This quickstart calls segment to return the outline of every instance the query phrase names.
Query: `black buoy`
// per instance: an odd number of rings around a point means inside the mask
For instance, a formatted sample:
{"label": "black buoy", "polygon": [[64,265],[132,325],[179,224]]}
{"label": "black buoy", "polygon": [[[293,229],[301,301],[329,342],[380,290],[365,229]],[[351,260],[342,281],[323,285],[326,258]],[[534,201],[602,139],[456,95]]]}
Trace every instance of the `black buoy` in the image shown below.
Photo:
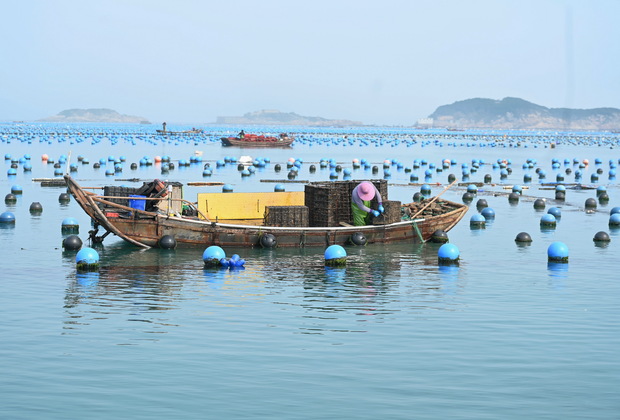
{"label": "black buoy", "polygon": [[611,241],[610,237],[608,233],[604,231],[598,231],[594,236],[593,240],[596,242],[609,242]]}
{"label": "black buoy", "polygon": [[58,201],[61,203],[68,203],[70,200],[70,195],[67,193],[61,193],[59,196]]}
{"label": "black buoy", "polygon": [[608,203],[609,201],[609,196],[605,191],[598,196],[599,202],[599,203],[604,204]]}
{"label": "black buoy", "polygon": [[340,165],[336,165],[335,170],[337,172],[342,172],[342,166]]}
{"label": "black buoy", "polygon": [[281,166],[280,164],[276,164],[275,166],[274,164],[274,171],[276,172],[280,172],[281,170]]}
{"label": "black buoy", "polygon": [[268,233],[261,235],[260,241],[260,245],[264,248],[273,248],[277,245],[277,241],[275,236],[272,234]]}
{"label": "black buoy", "polygon": [[540,210],[545,208],[546,204],[544,199],[540,199],[540,198],[535,200],[533,205],[535,209]]}
{"label": "black buoy", "polygon": [[58,162],[56,163],[55,163],[53,167],[57,169],[57,168],[61,168],[61,164]]}
{"label": "black buoy", "polygon": [[588,209],[596,209],[597,207],[597,203],[595,199],[593,198],[587,198],[585,202],[585,208]]}
{"label": "black buoy", "polygon": [[515,241],[515,242],[522,243],[531,243],[532,241],[532,239],[530,235],[526,232],[521,232],[516,236]]}
{"label": "black buoy", "polygon": [[240,162],[237,166],[237,170],[239,171],[243,171],[243,169],[245,169],[244,165],[241,163]]}
{"label": "black buoy", "polygon": [[95,162],[93,165],[94,170],[95,169],[99,169],[101,165],[100,164],[99,162]]}
{"label": "black buoy", "polygon": [[316,166],[314,165],[310,165],[309,168],[309,172],[311,173],[315,173],[316,171]]}
{"label": "black buoy", "polygon": [[478,199],[476,205],[476,206],[479,211],[483,208],[488,207],[488,204],[486,199]]}
{"label": "black buoy", "polygon": [[288,172],[287,177],[289,180],[293,180],[297,176],[297,172],[293,170],[292,170]]}
{"label": "black buoy", "polygon": [[17,198],[15,194],[10,193],[5,196],[5,203],[8,204],[13,204],[17,202]]}
{"label": "black buoy", "polygon": [[173,235],[164,235],[158,240],[158,244],[159,248],[166,249],[175,249],[177,245],[177,242]]}
{"label": "black buoy", "polygon": [[514,204],[518,203],[519,201],[519,194],[515,192],[511,192],[508,196],[508,199],[509,203]]}
{"label": "black buoy", "polygon": [[492,181],[492,176],[490,174],[486,174],[484,177],[484,183],[491,183]]}
{"label": "black buoy", "polygon": [[449,174],[448,177],[448,182],[451,183],[455,181],[456,179],[456,178],[455,174]]}
{"label": "black buoy", "polygon": [[462,201],[467,204],[467,203],[471,203],[473,200],[474,196],[472,193],[466,192],[465,192],[462,197]]}
{"label": "black buoy", "polygon": [[431,243],[446,243],[450,241],[446,232],[440,229],[434,231],[430,239]]}
{"label": "black buoy", "polygon": [[82,246],[82,241],[79,236],[75,235],[69,235],[64,239],[62,243],[62,247],[66,250],[79,250]]}
{"label": "black buoy", "polygon": [[565,199],[565,192],[563,191],[556,191],[555,194],[555,199],[559,201],[564,201]]}
{"label": "black buoy", "polygon": [[42,213],[43,209],[43,208],[40,202],[35,202],[31,203],[29,210],[31,214]]}
{"label": "black buoy", "polygon": [[378,168],[375,164],[375,166],[372,166],[372,174],[377,174],[378,172]]}
{"label": "black buoy", "polygon": [[367,243],[367,239],[365,235],[363,233],[359,232],[355,232],[350,236],[349,241],[354,245],[361,246],[365,246]]}
{"label": "black buoy", "polygon": [[424,198],[422,194],[419,192],[417,192],[413,194],[412,200],[415,202],[420,202]]}
{"label": "black buoy", "polygon": [[[133,162],[135,163],[131,163],[130,165],[130,169],[132,170],[136,170],[138,167],[137,163]],[[170,169],[170,166],[167,167]]]}

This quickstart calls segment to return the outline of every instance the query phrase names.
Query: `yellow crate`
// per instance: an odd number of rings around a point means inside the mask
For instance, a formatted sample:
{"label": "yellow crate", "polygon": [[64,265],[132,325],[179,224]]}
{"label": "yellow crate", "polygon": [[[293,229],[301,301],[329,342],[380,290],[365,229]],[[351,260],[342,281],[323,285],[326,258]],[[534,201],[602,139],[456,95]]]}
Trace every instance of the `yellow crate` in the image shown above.
{"label": "yellow crate", "polygon": [[304,205],[304,191],[298,192],[277,192],[255,193],[199,193],[197,196],[199,210],[205,214],[209,220],[236,220],[263,219],[266,206],[289,206]]}

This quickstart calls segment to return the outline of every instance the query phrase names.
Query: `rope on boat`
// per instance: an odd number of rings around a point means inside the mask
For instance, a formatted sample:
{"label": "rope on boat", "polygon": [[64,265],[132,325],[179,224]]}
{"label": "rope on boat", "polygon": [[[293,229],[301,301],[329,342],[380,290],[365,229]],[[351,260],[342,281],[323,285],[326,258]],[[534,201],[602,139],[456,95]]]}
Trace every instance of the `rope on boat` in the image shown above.
{"label": "rope on boat", "polygon": [[411,223],[421,242],[422,243],[424,243],[425,242],[423,238],[422,234],[415,220],[412,220]]}

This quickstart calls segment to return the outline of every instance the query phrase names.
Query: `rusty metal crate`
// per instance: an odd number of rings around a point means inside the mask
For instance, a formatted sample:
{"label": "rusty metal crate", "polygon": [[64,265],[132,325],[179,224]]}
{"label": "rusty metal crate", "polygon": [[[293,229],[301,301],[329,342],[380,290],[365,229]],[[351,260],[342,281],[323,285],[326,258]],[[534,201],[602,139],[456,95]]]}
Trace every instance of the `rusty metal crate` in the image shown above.
{"label": "rusty metal crate", "polygon": [[[338,226],[343,222],[348,224],[352,223],[351,199],[353,189],[365,180],[351,180],[347,181],[317,182],[305,185],[305,203],[309,210],[309,216],[310,226],[316,227],[327,226]],[[381,195],[383,200],[387,200],[387,180],[367,180],[373,183]],[[372,205],[376,208],[377,199],[375,198]]]}
{"label": "rusty metal crate", "polygon": [[396,223],[401,221],[401,201],[394,201],[384,200],[383,204],[385,211],[383,214],[378,217],[374,217],[371,222],[375,225],[380,225]]}
{"label": "rusty metal crate", "polygon": [[309,227],[309,210],[307,206],[266,206],[264,216],[264,225],[267,226],[296,227]]}

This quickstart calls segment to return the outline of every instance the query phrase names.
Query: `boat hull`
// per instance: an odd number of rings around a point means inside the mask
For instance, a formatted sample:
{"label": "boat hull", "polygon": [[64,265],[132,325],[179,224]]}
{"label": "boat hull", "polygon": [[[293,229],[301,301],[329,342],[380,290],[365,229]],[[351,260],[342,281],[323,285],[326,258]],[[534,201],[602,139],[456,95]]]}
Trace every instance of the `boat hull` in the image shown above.
{"label": "boat hull", "polygon": [[222,137],[221,139],[222,145],[227,147],[234,146],[238,147],[259,148],[266,148],[289,147],[293,144],[294,138],[288,137],[280,139],[274,138],[274,140],[260,141],[253,141],[241,139],[233,137]]}
{"label": "boat hull", "polygon": [[[236,247],[255,247],[260,246],[262,235],[271,234],[275,236],[278,247],[323,247],[335,244],[342,245],[349,243],[352,233],[362,232],[366,238],[368,244],[381,243],[420,243],[429,240],[436,230],[449,231],[461,220],[469,208],[462,204],[443,201],[450,210],[440,215],[382,225],[323,227],[290,227],[258,226],[220,223],[189,217],[170,216],[134,209],[110,202],[80,188],[67,174],[65,178],[70,192],[83,209],[99,226],[129,242],[142,247],[156,247],[160,238],[165,235],[172,235],[179,245],[207,246],[214,245]],[[117,208],[120,212],[102,211],[98,203]],[[120,217],[122,211],[131,211],[131,216]]]}

